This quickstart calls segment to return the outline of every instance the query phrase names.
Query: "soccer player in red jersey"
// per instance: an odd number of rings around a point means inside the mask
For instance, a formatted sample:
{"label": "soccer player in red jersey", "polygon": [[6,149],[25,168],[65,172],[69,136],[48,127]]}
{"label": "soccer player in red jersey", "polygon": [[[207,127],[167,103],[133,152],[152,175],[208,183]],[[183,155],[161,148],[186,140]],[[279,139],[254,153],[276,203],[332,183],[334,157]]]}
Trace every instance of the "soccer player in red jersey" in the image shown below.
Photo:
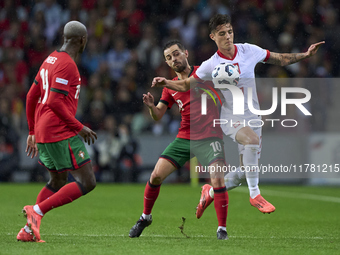
{"label": "soccer player in red jersey", "polygon": [[[50,174],[50,179],[46,186],[39,192],[35,206],[27,205],[22,209],[27,219],[27,225],[21,229],[17,236],[17,241],[27,241],[44,242],[40,237],[40,225],[42,217],[50,210],[69,203],[93,190],[96,186],[96,182],[88,153],[78,134],[90,145],[97,139],[96,133],[78,121],[75,117],[79,96],[81,80],[75,61],[84,50],[87,40],[87,29],[83,24],[77,21],[69,21],[64,28],[64,43],[60,50],[55,51],[48,56],[43,63],[27,95],[26,112],[29,129],[26,151],[28,156],[33,158],[39,154],[39,163],[47,168]],[[66,185],[69,170],[76,181]]]}
{"label": "soccer player in red jersey", "polygon": [[[178,92],[164,87],[159,103],[155,107],[153,96],[149,93],[143,95],[143,103],[149,107],[150,114],[154,120],[158,120],[162,118],[168,108],[171,108],[173,104],[177,104],[182,117],[181,125],[177,137],[164,151],[157,162],[144,191],[144,207],[143,214],[137,222],[131,229],[129,233],[129,237],[139,237],[144,229],[152,223],[152,219],[151,212],[160,190],[160,186],[166,177],[182,166],[194,155],[203,166],[221,167],[225,166],[225,160],[222,131],[220,127],[216,128],[212,127],[211,123],[218,115],[218,109],[212,100],[208,100],[207,115],[201,115],[201,98],[202,90],[197,87],[195,89],[185,92]],[[175,40],[167,43],[163,50],[166,63],[175,71],[177,76],[174,80],[185,79],[195,74],[198,66],[193,67],[188,64],[188,52],[179,41]],[[212,186],[215,193],[214,204],[218,220],[217,239],[228,239],[226,228],[226,224],[228,205],[228,194],[224,183],[223,172],[216,171],[215,173],[210,173]],[[208,89],[214,89],[208,84],[199,85],[203,88]]]}
{"label": "soccer player in red jersey", "polygon": [[[168,80],[162,77],[155,77],[152,86],[163,87],[169,88],[178,91],[187,91],[203,81],[212,80],[212,72],[215,66],[221,63],[225,63],[232,64],[238,67],[240,75],[240,80],[236,87],[242,88],[247,99],[247,88],[253,88],[253,100],[254,108],[259,110],[259,106],[256,89],[254,67],[260,62],[284,66],[292,64],[315,55],[319,47],[326,42],[322,41],[311,45],[305,53],[280,53],[270,52],[255,45],[249,44],[234,44],[234,33],[229,16],[220,14],[217,14],[210,19],[209,25],[210,33],[210,38],[215,42],[218,49],[216,53],[207,60],[203,62],[194,75],[189,78],[178,81],[174,81]],[[240,160],[240,166],[236,172],[229,172],[226,176],[226,186],[228,190],[239,186],[245,178],[247,182],[250,196],[249,200],[251,205],[257,208],[260,212],[267,213],[275,212],[275,207],[261,196],[259,186],[258,188],[259,179],[258,162],[261,152],[261,128],[256,128],[240,124],[242,125],[221,125],[225,135],[231,137],[238,145]],[[246,99],[244,109],[247,109],[243,115],[237,119],[233,114],[232,102],[233,98],[229,90],[223,90],[222,93],[228,102],[222,106],[221,113],[221,118],[234,123],[245,121],[251,119],[260,120],[262,116],[257,116],[250,111]],[[207,207],[213,200],[214,193],[209,184],[202,187],[202,195],[196,213],[197,218],[200,218]],[[242,171],[243,166],[251,171]]]}

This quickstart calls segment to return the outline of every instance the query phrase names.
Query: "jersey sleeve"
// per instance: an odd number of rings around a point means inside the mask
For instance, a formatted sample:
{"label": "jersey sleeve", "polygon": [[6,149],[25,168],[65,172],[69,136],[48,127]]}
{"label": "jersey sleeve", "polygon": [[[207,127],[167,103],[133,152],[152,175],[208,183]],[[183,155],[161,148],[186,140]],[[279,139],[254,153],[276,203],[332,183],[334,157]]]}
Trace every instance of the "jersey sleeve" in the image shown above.
{"label": "jersey sleeve", "polygon": [[29,130],[29,135],[34,135],[35,123],[35,110],[40,97],[40,89],[38,85],[38,81],[35,79],[26,97],[26,114]]}
{"label": "jersey sleeve", "polygon": [[67,108],[65,104],[65,96],[61,93],[52,93],[52,90],[47,100],[47,104],[52,111],[71,129],[77,131],[75,132],[79,132],[83,129],[83,124],[76,119]]}
{"label": "jersey sleeve", "polygon": [[168,106],[169,110],[175,102],[172,96],[171,95],[170,91],[166,88],[164,88],[162,92],[162,95],[160,101],[161,102]]}
{"label": "jersey sleeve", "polygon": [[76,81],[78,71],[75,65],[71,63],[68,63],[58,68],[54,74],[53,74],[51,82],[51,89],[49,90],[59,93],[61,93],[67,96],[69,92],[70,88],[70,84],[75,85]]}
{"label": "jersey sleeve", "polygon": [[260,62],[264,63],[268,60],[270,56],[270,52],[267,50],[261,48],[261,47],[251,44],[245,44],[250,48],[251,52],[251,57],[255,59],[256,63]]}
{"label": "jersey sleeve", "polygon": [[200,82],[207,81],[211,81],[212,79],[212,75],[211,75],[214,68],[212,65],[211,59],[207,59],[209,60],[204,61],[199,68],[198,68],[193,76],[194,76],[194,78]]}

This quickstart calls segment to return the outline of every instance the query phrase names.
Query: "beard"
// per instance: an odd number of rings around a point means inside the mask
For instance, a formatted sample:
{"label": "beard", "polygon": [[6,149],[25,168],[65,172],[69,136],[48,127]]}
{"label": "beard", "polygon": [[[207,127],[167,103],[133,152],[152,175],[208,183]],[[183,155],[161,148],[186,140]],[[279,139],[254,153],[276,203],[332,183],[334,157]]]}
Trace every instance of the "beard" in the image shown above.
{"label": "beard", "polygon": [[184,71],[186,67],[186,66],[181,64],[177,66],[172,67],[174,68],[172,69],[176,72],[180,73]]}

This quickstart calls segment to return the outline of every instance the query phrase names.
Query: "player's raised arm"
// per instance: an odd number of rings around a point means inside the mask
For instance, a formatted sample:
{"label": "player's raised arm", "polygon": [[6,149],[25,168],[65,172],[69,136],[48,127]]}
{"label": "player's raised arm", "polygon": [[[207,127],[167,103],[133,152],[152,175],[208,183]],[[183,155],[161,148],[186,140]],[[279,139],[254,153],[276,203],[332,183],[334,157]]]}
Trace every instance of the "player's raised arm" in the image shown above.
{"label": "player's raised arm", "polygon": [[143,103],[147,106],[148,106],[151,117],[156,121],[160,120],[163,116],[165,113],[167,109],[167,105],[161,102],[158,103],[156,107],[154,103],[154,98],[152,94],[149,91],[147,94],[143,94]]}
{"label": "player's raised arm", "polygon": [[325,43],[325,41],[323,41],[311,45],[307,51],[308,52],[302,53],[278,53],[270,52],[270,56],[266,63],[278,65],[283,66],[289,65],[300,61],[304,59],[312,56],[315,55],[318,49],[321,45]]}
{"label": "player's raised arm", "polygon": [[184,92],[190,90],[190,89],[195,87],[198,83],[198,82],[194,77],[190,77],[182,80],[168,80],[163,77],[155,77],[152,82],[152,86],[150,87],[166,87],[173,90],[181,92]]}

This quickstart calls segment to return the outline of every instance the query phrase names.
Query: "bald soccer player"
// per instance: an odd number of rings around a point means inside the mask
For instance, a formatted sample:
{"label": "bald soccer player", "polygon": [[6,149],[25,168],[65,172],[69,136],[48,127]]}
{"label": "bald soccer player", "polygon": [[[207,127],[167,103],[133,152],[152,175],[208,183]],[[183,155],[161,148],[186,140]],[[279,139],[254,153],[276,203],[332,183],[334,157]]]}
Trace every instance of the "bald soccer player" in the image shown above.
{"label": "bald soccer player", "polygon": [[[97,186],[89,155],[79,135],[90,145],[97,139],[96,133],[78,121],[75,117],[81,84],[81,78],[75,60],[84,51],[87,40],[87,29],[83,24],[77,21],[69,21],[64,28],[64,42],[60,50],[56,50],[47,57],[41,66],[27,95],[26,112],[29,130],[27,141],[26,153],[33,158],[39,155],[39,163],[49,171],[50,179],[46,186],[39,192],[35,205],[27,205],[23,207],[23,212],[27,219],[27,224],[20,231],[17,236],[17,241],[34,242],[44,242],[40,237],[40,223],[45,214],[51,210],[71,202],[93,190]],[[74,176],[75,181],[67,184],[68,171]]]}

